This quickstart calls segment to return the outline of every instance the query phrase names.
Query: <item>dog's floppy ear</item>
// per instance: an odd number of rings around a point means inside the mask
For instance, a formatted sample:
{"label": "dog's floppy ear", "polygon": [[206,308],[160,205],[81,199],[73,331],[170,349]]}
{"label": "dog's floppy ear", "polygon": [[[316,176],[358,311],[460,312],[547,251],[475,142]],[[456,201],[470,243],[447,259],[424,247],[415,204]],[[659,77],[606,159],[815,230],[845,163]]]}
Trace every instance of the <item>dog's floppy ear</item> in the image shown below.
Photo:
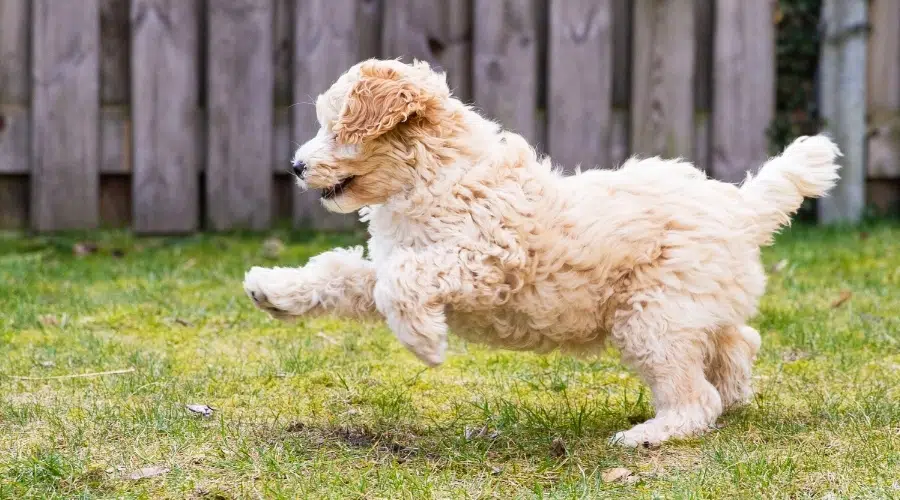
{"label": "dog's floppy ear", "polygon": [[[360,79],[355,83],[346,99],[337,122],[333,128],[339,142],[346,144],[358,144],[364,140],[382,135],[413,116],[425,116],[427,111],[438,103],[438,96],[433,93],[425,80],[414,79],[404,75],[395,68],[383,61],[368,61],[360,66]],[[424,63],[419,63],[411,69],[421,70]],[[425,64],[424,69],[429,69]]]}

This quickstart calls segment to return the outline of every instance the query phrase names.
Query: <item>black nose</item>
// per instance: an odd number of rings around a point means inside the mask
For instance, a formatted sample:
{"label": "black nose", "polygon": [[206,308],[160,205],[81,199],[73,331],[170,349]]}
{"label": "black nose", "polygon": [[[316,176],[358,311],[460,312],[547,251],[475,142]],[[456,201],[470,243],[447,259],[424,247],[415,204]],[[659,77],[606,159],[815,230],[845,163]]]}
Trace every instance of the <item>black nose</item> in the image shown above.
{"label": "black nose", "polygon": [[292,163],[292,169],[295,175],[300,176],[302,176],[305,171],[307,166],[304,162],[300,161],[296,161]]}

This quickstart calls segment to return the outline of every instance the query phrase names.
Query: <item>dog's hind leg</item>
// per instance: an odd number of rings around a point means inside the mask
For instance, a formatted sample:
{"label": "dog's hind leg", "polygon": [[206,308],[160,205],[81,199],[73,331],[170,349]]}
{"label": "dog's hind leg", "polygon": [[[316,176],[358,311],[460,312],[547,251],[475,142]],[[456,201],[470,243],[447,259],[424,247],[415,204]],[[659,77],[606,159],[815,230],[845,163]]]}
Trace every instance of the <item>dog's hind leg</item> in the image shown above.
{"label": "dog's hind leg", "polygon": [[712,337],[714,347],[706,372],[707,377],[717,389],[722,399],[723,406],[726,408],[747,403],[752,396],[751,375],[752,365],[761,344],[760,334],[754,329],[746,325],[739,326],[728,326],[715,331]]}
{"label": "dog's hind leg", "polygon": [[245,274],[244,289],[256,306],[277,319],[287,320],[302,316],[314,316],[328,314],[358,318],[377,316],[373,295],[376,278],[373,263],[365,259],[361,248],[332,250],[316,256],[301,268],[268,268],[254,267]]}
{"label": "dog's hind leg", "polygon": [[626,431],[619,432],[611,439],[612,443],[631,447],[657,445],[671,438],[687,437],[703,433],[713,426],[723,409],[721,397],[716,389],[707,379],[704,372],[705,360],[709,347],[706,332],[673,323],[669,313],[650,303],[639,310],[624,312],[619,315],[611,332],[611,338],[621,352],[623,360],[635,368],[652,390],[656,413],[655,417]]}

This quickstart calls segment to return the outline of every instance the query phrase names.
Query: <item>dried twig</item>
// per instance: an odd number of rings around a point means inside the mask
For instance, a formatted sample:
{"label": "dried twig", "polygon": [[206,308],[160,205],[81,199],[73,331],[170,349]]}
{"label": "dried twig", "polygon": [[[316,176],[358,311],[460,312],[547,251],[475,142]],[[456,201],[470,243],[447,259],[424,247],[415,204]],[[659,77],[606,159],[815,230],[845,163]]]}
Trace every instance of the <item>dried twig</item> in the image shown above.
{"label": "dried twig", "polygon": [[123,369],[100,372],[94,372],[88,373],[53,376],[34,377],[26,376],[14,376],[10,375],[9,378],[17,380],[55,380],[79,378],[85,378],[109,375],[115,375],[135,372],[135,368],[126,368],[128,369]]}

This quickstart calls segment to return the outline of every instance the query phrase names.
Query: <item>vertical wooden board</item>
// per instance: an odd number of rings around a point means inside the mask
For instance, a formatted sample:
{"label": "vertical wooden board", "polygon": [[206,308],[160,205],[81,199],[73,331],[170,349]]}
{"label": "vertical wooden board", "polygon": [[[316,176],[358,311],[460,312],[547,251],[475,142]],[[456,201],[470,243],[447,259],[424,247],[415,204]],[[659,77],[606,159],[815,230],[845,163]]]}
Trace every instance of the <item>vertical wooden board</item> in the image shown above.
{"label": "vertical wooden board", "polygon": [[868,162],[867,169],[869,178],[900,178],[900,0],[871,0],[871,32],[868,45],[868,108],[870,137],[868,141]]}
{"label": "vertical wooden board", "polygon": [[712,171],[714,177],[729,182],[740,182],[749,170],[754,170],[766,159],[768,152],[767,130],[773,117],[775,102],[775,63],[773,3],[769,1],[717,0],[714,11],[716,19],[713,68]]}
{"label": "vertical wooden board", "polygon": [[294,15],[295,0],[274,0],[273,27],[273,60],[274,82],[273,95],[276,108],[292,105],[292,79]]}
{"label": "vertical wooden board", "polygon": [[709,171],[710,151],[710,113],[712,105],[712,82],[714,15],[714,0],[695,0],[695,40],[694,93],[694,146],[692,159],[695,165],[705,171]]}
{"label": "vertical wooden board", "polygon": [[14,103],[24,105],[28,103],[31,95],[30,88],[31,84],[30,71],[29,43],[31,32],[31,16],[32,0],[0,0],[0,103],[7,104]]}
{"label": "vertical wooden board", "polygon": [[26,175],[0,175],[0,229],[23,229],[28,226],[29,216],[29,177]]}
{"label": "vertical wooden board", "polygon": [[536,129],[538,62],[537,58],[538,28],[534,0],[476,0],[475,10],[478,14],[474,21],[473,60],[473,97],[476,104],[490,117],[498,121],[506,128],[520,134],[532,143],[537,142]]}
{"label": "vertical wooden board", "polygon": [[199,223],[196,126],[198,87],[198,3],[193,0],[132,0],[131,23],[132,108],[134,156],[132,191],[134,229],[141,233],[176,233],[194,231]]}
{"label": "vertical wooden board", "polygon": [[[302,104],[293,107],[294,140],[301,144],[316,135],[319,126],[316,117],[314,102],[317,96],[329,88],[339,76],[360,60],[361,40],[357,23],[360,0],[297,0],[294,75],[294,99]],[[334,214],[325,210],[320,203],[318,193],[314,191],[302,192],[297,188],[293,206],[295,225],[323,229],[343,229],[355,225],[357,220],[355,215]]]}
{"label": "vertical wooden board", "polygon": [[612,6],[610,0],[551,0],[548,44],[548,127],[547,131],[549,151],[555,162],[570,171],[580,164],[583,169],[610,166],[609,149],[611,130],[612,76]]}
{"label": "vertical wooden board", "polygon": [[644,156],[680,157],[689,158],[693,154],[694,108],[693,94],[695,45],[694,16],[694,0],[636,0],[634,18],[634,57],[632,69],[632,80],[631,149],[633,154]]}
{"label": "vertical wooden board", "polygon": [[816,203],[820,223],[856,223],[862,218],[865,207],[866,174],[865,153],[867,139],[866,120],[866,76],[867,36],[857,28],[868,23],[867,0],[824,0],[821,19],[825,30],[819,69],[821,90],[822,115],[828,131],[842,151],[840,179],[828,195]]}
{"label": "vertical wooden board", "polygon": [[99,220],[99,0],[34,0],[33,5],[33,78],[34,86],[32,124],[33,137],[32,152],[31,212],[32,226],[38,230],[82,229],[96,227]]}
{"label": "vertical wooden board", "polygon": [[358,60],[364,60],[372,58],[377,58],[381,56],[381,46],[383,13],[383,0],[359,0],[357,11],[357,30],[359,34],[359,44],[360,52],[358,56]]}
{"label": "vertical wooden board", "polygon": [[132,153],[131,149],[132,139],[132,130],[130,113],[127,107],[121,106],[106,106],[101,109],[100,118],[100,174],[124,174],[132,172]]}
{"label": "vertical wooden board", "polygon": [[101,104],[126,105],[129,101],[129,57],[130,53],[129,14],[129,0],[100,0],[100,27],[101,57],[100,61],[101,81]]}
{"label": "vertical wooden board", "polygon": [[414,59],[427,61],[435,67],[447,72],[448,82],[455,96],[464,101],[471,99],[471,76],[472,0],[384,0],[383,46],[384,56],[388,58],[402,57],[408,63]]}
{"label": "vertical wooden board", "polygon": [[274,74],[272,56],[273,0],[216,0],[208,3],[209,13],[208,100],[209,138],[206,174],[206,185],[209,226],[216,231],[240,228],[265,229],[271,221],[273,100]]}
{"label": "vertical wooden board", "polygon": [[610,138],[610,167],[619,166],[630,156],[630,119],[631,93],[631,56],[632,52],[633,0],[612,0],[613,18],[613,78],[612,101],[613,108],[611,117],[612,127]]}
{"label": "vertical wooden board", "polygon": [[0,0],[0,172],[13,173],[21,173],[28,172],[30,168],[30,118],[28,108],[31,96],[30,60],[31,0]]}

